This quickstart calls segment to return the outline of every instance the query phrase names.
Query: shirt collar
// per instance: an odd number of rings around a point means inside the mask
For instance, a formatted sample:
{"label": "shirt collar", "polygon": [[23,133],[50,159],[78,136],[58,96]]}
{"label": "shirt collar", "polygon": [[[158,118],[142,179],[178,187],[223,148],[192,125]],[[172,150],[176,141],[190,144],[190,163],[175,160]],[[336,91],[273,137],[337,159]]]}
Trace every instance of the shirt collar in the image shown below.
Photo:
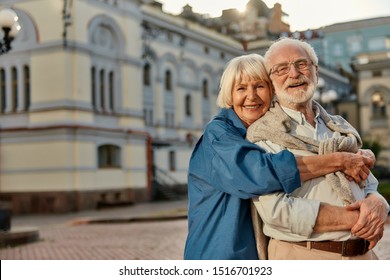
{"label": "shirt collar", "polygon": [[[283,106],[281,104],[281,107],[286,114],[293,120],[299,124],[304,124],[305,121],[306,123],[306,119],[303,113],[300,112]],[[313,109],[315,113],[315,119],[318,123],[319,117],[319,109],[316,107],[318,106],[313,106]]]}
{"label": "shirt collar", "polygon": [[230,109],[222,109],[222,112],[226,114],[227,118],[231,121],[232,121],[234,127],[235,126],[238,130],[239,128],[240,133],[245,137],[247,130],[240,118],[237,115],[234,111],[233,108],[228,108]]}

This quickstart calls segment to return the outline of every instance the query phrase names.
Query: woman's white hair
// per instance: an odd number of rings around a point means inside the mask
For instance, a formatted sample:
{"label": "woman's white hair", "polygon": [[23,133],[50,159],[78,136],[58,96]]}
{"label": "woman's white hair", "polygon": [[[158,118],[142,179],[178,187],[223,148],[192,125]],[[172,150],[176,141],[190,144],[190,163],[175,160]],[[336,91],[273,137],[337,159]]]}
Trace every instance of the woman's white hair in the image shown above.
{"label": "woman's white hair", "polygon": [[250,80],[261,80],[266,82],[271,86],[271,82],[267,73],[265,66],[265,62],[263,57],[258,54],[247,54],[234,58],[227,63],[224,71],[221,78],[220,82],[220,86],[219,93],[217,99],[217,106],[221,108],[231,108],[233,104],[232,103],[232,91],[235,84],[240,82],[244,77]]}

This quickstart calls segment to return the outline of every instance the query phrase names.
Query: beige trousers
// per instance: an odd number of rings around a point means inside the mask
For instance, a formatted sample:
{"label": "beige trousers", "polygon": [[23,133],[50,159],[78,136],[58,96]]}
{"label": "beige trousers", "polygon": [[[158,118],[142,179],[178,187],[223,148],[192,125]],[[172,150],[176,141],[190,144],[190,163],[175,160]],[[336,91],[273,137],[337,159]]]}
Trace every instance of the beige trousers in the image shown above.
{"label": "beige trousers", "polygon": [[306,248],[302,246],[296,245],[292,243],[282,241],[274,239],[271,239],[269,243],[268,250],[268,256],[269,260],[379,260],[375,253],[371,250],[365,254],[352,257],[344,257],[340,254],[313,249]]}

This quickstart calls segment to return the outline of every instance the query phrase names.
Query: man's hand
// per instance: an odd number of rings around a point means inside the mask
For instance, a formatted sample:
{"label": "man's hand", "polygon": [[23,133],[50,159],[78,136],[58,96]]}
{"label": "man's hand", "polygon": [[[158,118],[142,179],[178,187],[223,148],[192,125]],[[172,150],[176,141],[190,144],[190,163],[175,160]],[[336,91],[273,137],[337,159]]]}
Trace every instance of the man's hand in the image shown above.
{"label": "man's hand", "polygon": [[356,182],[358,183],[367,179],[370,172],[370,169],[374,166],[374,162],[373,159],[362,154],[358,153],[354,154],[355,153],[351,153],[343,152],[342,154],[341,152],[343,159],[343,167],[342,172],[345,173],[350,180],[352,179]]}
{"label": "man's hand", "polygon": [[370,150],[368,149],[360,149],[357,153],[366,157],[368,157],[372,159],[374,164],[375,164],[376,160],[375,154]]}
{"label": "man's hand", "polygon": [[382,196],[373,193],[368,195],[365,199],[358,201],[346,207],[349,210],[360,210],[360,214],[357,223],[352,227],[351,232],[355,235],[362,238],[367,240],[370,242],[369,249],[373,249],[382,237],[383,237],[384,227],[388,214],[387,203]]}

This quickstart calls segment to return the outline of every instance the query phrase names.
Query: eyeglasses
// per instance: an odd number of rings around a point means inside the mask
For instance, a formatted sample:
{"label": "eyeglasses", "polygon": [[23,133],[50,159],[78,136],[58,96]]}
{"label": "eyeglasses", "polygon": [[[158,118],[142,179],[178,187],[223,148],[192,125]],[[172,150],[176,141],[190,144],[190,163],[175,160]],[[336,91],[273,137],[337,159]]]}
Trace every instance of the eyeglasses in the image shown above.
{"label": "eyeglasses", "polygon": [[291,69],[291,65],[294,65],[295,68],[300,71],[305,70],[306,70],[314,63],[310,60],[304,59],[299,59],[293,62],[276,64],[272,67],[269,73],[269,75],[274,74],[281,76],[286,74],[289,73],[290,69]]}

